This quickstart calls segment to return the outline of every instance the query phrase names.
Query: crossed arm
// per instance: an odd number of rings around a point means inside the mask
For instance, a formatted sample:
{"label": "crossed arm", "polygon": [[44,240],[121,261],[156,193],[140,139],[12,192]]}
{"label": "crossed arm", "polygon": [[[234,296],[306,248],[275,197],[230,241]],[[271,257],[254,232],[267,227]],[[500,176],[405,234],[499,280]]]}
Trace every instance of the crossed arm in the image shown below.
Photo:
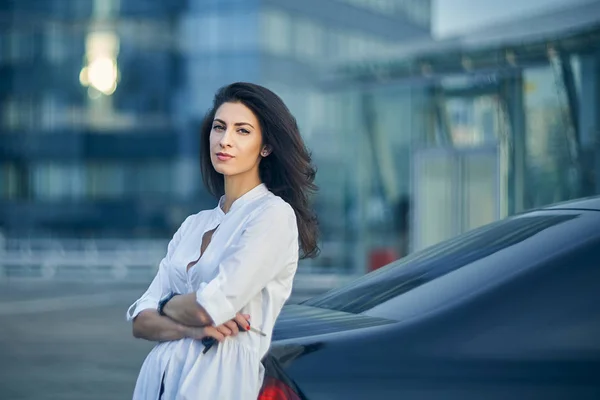
{"label": "crossed arm", "polygon": [[196,301],[196,294],[191,294],[174,296],[165,306],[163,310],[166,316],[162,316],[155,309],[147,309],[139,313],[133,320],[133,337],[154,341],[169,341],[187,338],[201,339],[205,337],[213,337],[219,341],[224,340],[227,336],[238,335],[241,326],[244,330],[249,324],[249,315],[236,314],[233,319],[218,326],[213,326],[212,320],[206,312]]}
{"label": "crossed arm", "polygon": [[170,287],[168,275],[169,255],[177,244],[188,220],[180,228],[169,245],[167,257],[161,263],[158,274],[142,298],[134,306],[141,311],[130,317],[133,321],[133,333],[135,337],[156,341],[178,340],[184,338],[200,338],[211,336],[221,341],[227,336],[238,333],[240,327],[248,329],[250,316],[238,314],[240,310],[273,279],[284,270],[292,273],[297,265],[298,253],[298,237],[295,214],[289,205],[282,203],[263,211],[248,223],[238,243],[231,246],[226,257],[219,264],[217,277],[207,283],[203,283],[195,293],[175,296],[164,307],[165,316],[159,315],[157,309],[158,300],[170,291]]}

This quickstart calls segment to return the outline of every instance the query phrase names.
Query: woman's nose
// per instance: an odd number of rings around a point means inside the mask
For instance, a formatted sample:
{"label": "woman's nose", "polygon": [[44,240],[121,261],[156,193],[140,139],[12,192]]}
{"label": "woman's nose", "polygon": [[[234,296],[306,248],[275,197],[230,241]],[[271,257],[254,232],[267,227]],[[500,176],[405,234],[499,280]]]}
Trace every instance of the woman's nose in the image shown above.
{"label": "woman's nose", "polygon": [[219,143],[221,147],[230,147],[231,145],[231,134],[229,130],[228,129],[224,131]]}

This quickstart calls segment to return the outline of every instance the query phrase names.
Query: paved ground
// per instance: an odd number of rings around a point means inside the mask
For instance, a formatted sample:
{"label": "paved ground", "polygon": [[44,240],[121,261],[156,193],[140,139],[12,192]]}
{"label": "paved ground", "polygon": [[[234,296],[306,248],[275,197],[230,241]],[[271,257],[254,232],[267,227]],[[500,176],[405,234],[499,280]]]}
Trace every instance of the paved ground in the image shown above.
{"label": "paved ground", "polygon": [[[0,400],[92,400],[127,399],[131,397],[138,370],[152,344],[132,338],[129,323],[125,321],[126,308],[145,290],[145,285],[123,284],[98,284],[94,285],[45,283],[0,282]],[[303,297],[296,294],[295,301]]]}
{"label": "paved ground", "polygon": [[[130,326],[125,320],[125,310],[142,289],[128,288],[110,285],[93,286],[73,285],[23,285],[8,287],[2,283],[0,290],[0,400],[40,400],[47,399],[76,400],[125,399],[130,398],[138,369],[152,344],[133,339],[130,332]],[[86,304],[86,298],[81,296],[87,291],[96,295],[96,304]],[[42,305],[46,302],[56,305],[49,310]],[[104,303],[98,301],[103,295]],[[74,294],[80,297],[66,297]]]}

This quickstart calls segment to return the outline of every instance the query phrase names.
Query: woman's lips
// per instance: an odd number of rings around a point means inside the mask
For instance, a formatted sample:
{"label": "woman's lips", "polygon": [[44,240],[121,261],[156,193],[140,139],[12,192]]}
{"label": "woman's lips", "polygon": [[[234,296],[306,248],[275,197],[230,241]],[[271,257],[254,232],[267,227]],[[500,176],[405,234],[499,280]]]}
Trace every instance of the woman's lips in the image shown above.
{"label": "woman's lips", "polygon": [[217,153],[216,155],[219,160],[222,161],[226,161],[233,158],[234,157],[230,155],[225,153]]}

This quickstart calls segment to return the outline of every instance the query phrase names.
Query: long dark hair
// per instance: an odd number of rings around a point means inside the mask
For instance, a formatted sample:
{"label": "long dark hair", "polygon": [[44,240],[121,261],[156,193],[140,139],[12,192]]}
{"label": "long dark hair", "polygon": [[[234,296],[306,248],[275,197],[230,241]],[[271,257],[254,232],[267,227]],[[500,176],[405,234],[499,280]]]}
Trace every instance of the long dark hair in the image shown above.
{"label": "long dark hair", "polygon": [[213,105],[205,117],[201,129],[200,155],[201,171],[204,184],[212,195],[219,197],[224,194],[224,176],[216,171],[211,162],[209,140],[213,122],[217,109],[225,102],[242,103],[252,111],[260,122],[264,145],[270,146],[271,153],[260,161],[259,168],[260,179],[270,191],[290,204],[296,214],[301,252],[301,258],[315,257],[318,253],[318,224],[317,219],[310,205],[310,196],[319,189],[314,183],[316,170],[311,163],[311,156],[302,139],[296,120],[279,96],[264,87],[255,84],[239,82],[225,86],[218,90],[214,98]]}

